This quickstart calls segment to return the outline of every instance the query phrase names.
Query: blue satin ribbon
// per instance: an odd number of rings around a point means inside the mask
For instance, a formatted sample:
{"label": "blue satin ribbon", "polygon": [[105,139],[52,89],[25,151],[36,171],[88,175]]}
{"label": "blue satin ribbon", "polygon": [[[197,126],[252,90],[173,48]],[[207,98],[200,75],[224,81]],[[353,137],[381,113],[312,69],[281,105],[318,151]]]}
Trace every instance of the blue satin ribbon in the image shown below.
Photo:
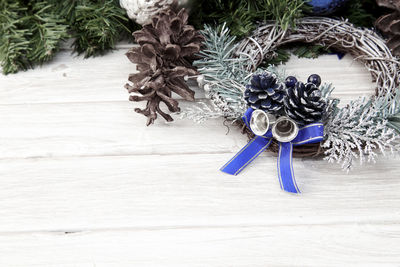
{"label": "blue satin ribbon", "polygon": [[[292,158],[293,146],[321,142],[323,139],[323,123],[313,123],[300,128],[297,137],[290,142],[279,142],[278,167],[278,173],[281,189],[293,193],[300,193],[295,180],[292,163]],[[220,170],[231,175],[236,175],[238,174],[265,150],[266,150],[273,140],[271,129],[263,136],[257,136],[254,138],[244,147],[229,161]],[[250,130],[249,121],[254,110],[250,107],[242,118]]]}

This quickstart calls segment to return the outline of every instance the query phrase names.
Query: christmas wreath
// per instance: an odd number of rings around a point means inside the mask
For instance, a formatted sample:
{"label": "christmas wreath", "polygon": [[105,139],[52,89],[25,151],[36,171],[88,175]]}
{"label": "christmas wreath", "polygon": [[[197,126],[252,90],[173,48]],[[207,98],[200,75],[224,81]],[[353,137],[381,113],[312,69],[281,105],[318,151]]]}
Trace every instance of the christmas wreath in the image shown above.
{"label": "christmas wreath", "polygon": [[[400,131],[400,96],[398,87],[400,83],[399,60],[393,55],[382,37],[372,30],[357,27],[347,21],[323,17],[308,17],[296,20],[295,27],[284,27],[274,21],[261,23],[251,35],[237,42],[235,36],[231,36],[225,24],[218,27],[205,26],[201,32],[188,24],[188,13],[175,3],[169,9],[160,11],[134,35],[139,47],[132,48],[126,55],[137,67],[138,72],[128,78],[134,84],[125,86],[131,94],[130,101],[147,101],[146,109],[135,109],[148,117],[148,125],[153,123],[159,113],[166,121],[172,121],[172,117],[161,110],[159,104],[163,101],[171,112],[179,112],[181,118],[190,118],[198,122],[208,119],[221,117],[239,126],[252,140],[220,169],[235,176],[265,150],[269,149],[278,154],[278,174],[282,190],[294,193],[300,192],[296,184],[292,167],[292,156],[323,156],[327,161],[341,163],[344,169],[350,169],[356,159],[365,162],[375,161],[378,155],[400,151],[398,142]],[[338,106],[339,100],[331,97],[333,86],[322,82],[319,74],[311,74],[306,82],[298,81],[296,77],[283,75],[272,66],[265,68],[262,63],[277,56],[278,47],[295,42],[309,43],[352,55],[355,59],[364,63],[376,84],[376,95],[358,98],[342,108]],[[194,101],[194,93],[184,81],[195,79],[210,101],[196,103],[181,111],[176,100],[172,98],[172,92],[189,101]]]}

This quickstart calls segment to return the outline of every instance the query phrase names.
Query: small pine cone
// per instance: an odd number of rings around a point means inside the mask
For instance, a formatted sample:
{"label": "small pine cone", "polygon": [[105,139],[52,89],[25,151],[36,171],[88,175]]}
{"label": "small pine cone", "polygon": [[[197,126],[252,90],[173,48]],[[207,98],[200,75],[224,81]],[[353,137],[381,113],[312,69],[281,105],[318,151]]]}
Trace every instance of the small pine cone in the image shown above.
{"label": "small pine cone", "polygon": [[251,84],[247,85],[244,94],[244,98],[248,105],[249,106],[254,109],[260,109],[264,111],[272,113],[276,113],[280,111],[283,107],[283,100],[285,96],[285,88],[283,83],[277,82],[276,75],[266,72],[262,74],[254,75],[251,80]]}
{"label": "small pine cone", "polygon": [[287,96],[284,101],[285,110],[288,116],[297,122],[300,126],[312,123],[321,121],[325,111],[326,104],[325,100],[321,96],[321,92],[315,84],[310,82],[305,84],[301,82],[296,82],[295,84],[287,89]]}

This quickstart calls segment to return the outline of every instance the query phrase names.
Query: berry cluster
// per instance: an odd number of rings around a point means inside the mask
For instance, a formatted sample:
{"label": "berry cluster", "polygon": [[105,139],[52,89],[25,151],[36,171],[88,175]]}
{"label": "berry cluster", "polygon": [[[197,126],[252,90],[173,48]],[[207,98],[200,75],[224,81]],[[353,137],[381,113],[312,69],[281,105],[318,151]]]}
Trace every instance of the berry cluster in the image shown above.
{"label": "berry cluster", "polygon": [[319,87],[321,83],[321,78],[318,74],[313,74],[309,76],[306,83],[301,82],[292,76],[288,76],[284,83],[278,82],[275,75],[267,72],[253,76],[249,85],[247,85],[244,94],[244,98],[250,107],[254,109],[260,109],[267,112],[280,115],[286,115],[294,120],[300,125],[304,125],[321,121],[326,109],[326,102],[322,97]]}

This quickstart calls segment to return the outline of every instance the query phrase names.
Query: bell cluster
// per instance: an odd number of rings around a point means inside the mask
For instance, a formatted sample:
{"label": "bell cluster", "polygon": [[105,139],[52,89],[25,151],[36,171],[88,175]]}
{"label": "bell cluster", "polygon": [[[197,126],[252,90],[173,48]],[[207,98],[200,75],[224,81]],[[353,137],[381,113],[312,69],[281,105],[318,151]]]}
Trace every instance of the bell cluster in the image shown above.
{"label": "bell cluster", "polygon": [[265,135],[270,130],[274,138],[281,142],[289,142],[296,138],[300,127],[309,124],[321,121],[326,110],[326,102],[321,93],[319,87],[321,84],[321,78],[318,74],[313,74],[309,76],[306,83],[301,82],[292,76],[288,76],[284,82],[279,82],[275,74],[265,72],[265,73],[254,75],[251,80],[251,83],[247,85],[244,94],[244,98],[250,108],[254,109],[250,122],[250,128],[256,135],[261,136]]}

